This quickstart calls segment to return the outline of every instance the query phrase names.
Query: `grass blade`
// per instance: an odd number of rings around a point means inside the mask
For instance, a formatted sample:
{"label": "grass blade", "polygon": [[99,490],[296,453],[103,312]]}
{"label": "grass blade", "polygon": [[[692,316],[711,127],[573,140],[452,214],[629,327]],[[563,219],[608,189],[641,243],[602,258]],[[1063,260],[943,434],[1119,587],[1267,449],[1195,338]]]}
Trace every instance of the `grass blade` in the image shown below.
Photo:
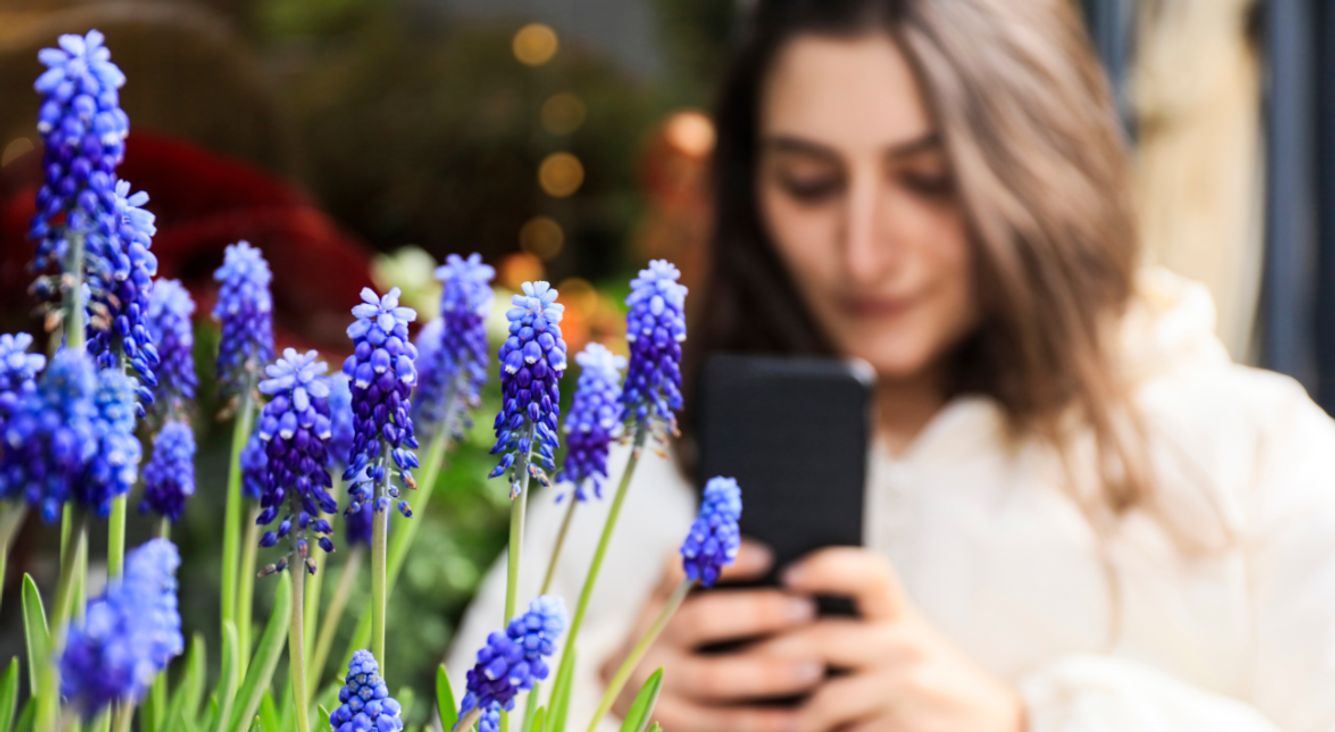
{"label": "grass blade", "polygon": [[436,688],[437,706],[443,730],[447,732],[453,729],[456,721],[458,708],[445,665],[443,663],[437,668],[436,681]]}
{"label": "grass blade", "polygon": [[572,679],[576,653],[572,648],[569,652],[564,654],[561,660],[561,664],[550,700],[551,710],[549,717],[549,724],[553,730],[566,730],[572,686]]}
{"label": "grass blade", "polygon": [[6,731],[10,729],[17,707],[19,675],[19,666],[18,657],[13,657],[0,680],[0,730]]}
{"label": "grass blade", "polygon": [[224,632],[222,666],[218,687],[213,695],[210,712],[211,722],[210,727],[221,732],[230,729],[229,725],[232,706],[235,700],[239,684],[240,668],[238,638],[235,624],[229,620],[223,623]]}
{"label": "grass blade", "polygon": [[25,573],[22,588],[22,604],[26,644],[28,656],[30,689],[37,689],[43,667],[48,660],[51,652],[51,640],[41,595],[31,575]]}
{"label": "grass blade", "polygon": [[660,666],[648,679],[637,694],[620,728],[621,732],[644,732],[650,721],[650,718],[662,687],[663,670]]}
{"label": "grass blade", "polygon": [[202,694],[206,664],[206,646],[202,635],[197,633],[192,636],[191,642],[184,661],[185,671],[169,700],[164,717],[164,724],[159,728],[159,732],[167,732],[182,728],[184,720],[188,719],[193,723],[197,714],[199,701]]}
{"label": "grass blade", "polygon": [[265,732],[273,731],[276,732],[282,728],[277,708],[270,691],[265,691],[262,697],[258,714],[260,723]]}
{"label": "grass blade", "polygon": [[[237,732],[242,732],[248,728],[248,723],[256,714],[263,692],[269,687],[272,677],[286,644],[286,634],[292,601],[291,582],[278,582],[272,612],[248,669],[237,697],[241,702],[241,706],[233,710],[227,729]],[[293,571],[302,571],[302,566],[294,566]]]}

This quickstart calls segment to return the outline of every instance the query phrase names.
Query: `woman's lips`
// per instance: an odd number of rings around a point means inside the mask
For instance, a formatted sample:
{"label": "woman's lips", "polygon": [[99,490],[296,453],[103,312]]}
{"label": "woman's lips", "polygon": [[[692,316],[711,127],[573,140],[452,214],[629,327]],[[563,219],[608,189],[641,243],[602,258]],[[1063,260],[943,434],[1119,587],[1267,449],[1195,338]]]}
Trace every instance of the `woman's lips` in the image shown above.
{"label": "woman's lips", "polygon": [[852,316],[864,318],[881,318],[901,315],[910,310],[918,299],[912,296],[898,297],[868,297],[850,296],[842,299],[843,309]]}

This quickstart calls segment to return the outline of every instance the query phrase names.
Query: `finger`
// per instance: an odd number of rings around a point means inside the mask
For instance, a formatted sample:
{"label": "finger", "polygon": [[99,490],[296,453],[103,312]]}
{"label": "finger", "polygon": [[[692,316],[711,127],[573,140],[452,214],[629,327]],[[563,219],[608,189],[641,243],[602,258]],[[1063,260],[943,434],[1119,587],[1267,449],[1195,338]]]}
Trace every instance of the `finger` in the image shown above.
{"label": "finger", "polygon": [[890,681],[882,676],[870,674],[860,674],[835,679],[824,684],[799,708],[795,728],[800,732],[823,732],[876,719],[878,729],[885,729],[893,710],[891,706],[894,696]]}
{"label": "finger", "polygon": [[854,669],[894,664],[908,664],[921,659],[923,653],[921,640],[915,630],[919,626],[901,622],[870,623],[856,619],[828,618],[758,641],[752,649],[755,653],[781,659],[818,659],[831,668]]}
{"label": "finger", "polygon": [[804,660],[767,658],[754,653],[743,652],[716,656],[694,656],[678,659],[672,674],[666,677],[681,694],[699,702],[727,702],[738,703],[748,700],[789,696],[807,692],[818,686],[825,676],[825,665],[815,660]]}
{"label": "finger", "polygon": [[848,597],[854,601],[861,616],[869,620],[892,619],[907,611],[908,603],[889,559],[865,549],[854,547],[833,547],[816,551],[800,560],[784,572],[783,583],[788,589],[808,594],[818,594]]}
{"label": "finger", "polygon": [[674,696],[663,696],[656,705],[653,717],[666,730],[690,730],[694,732],[792,732],[796,723],[796,711],[784,708],[752,706],[705,706]]}
{"label": "finger", "polygon": [[767,589],[763,590],[728,590],[699,593],[688,597],[665,629],[664,636],[668,643],[680,647],[693,648],[710,643],[754,637],[776,632],[811,622],[817,611],[812,599]]}

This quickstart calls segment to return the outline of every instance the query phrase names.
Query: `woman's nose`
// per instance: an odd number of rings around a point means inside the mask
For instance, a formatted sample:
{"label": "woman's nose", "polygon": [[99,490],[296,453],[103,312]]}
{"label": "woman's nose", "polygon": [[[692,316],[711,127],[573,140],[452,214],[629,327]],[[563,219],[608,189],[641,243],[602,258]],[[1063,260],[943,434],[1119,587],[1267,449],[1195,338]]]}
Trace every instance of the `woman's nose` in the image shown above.
{"label": "woman's nose", "polygon": [[841,236],[842,253],[845,275],[852,285],[865,285],[877,283],[887,276],[894,265],[896,247],[885,219],[888,212],[884,210],[887,203],[876,180],[863,180],[853,184],[847,197]]}

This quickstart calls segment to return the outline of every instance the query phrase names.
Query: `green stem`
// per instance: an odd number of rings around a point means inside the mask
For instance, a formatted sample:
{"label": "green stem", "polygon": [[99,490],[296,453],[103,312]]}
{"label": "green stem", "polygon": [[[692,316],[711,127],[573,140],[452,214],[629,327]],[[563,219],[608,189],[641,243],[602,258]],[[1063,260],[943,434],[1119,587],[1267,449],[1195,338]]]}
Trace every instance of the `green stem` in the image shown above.
{"label": "green stem", "polygon": [[50,626],[53,652],[42,666],[42,672],[39,677],[39,688],[35,698],[38,704],[38,723],[35,729],[49,729],[55,722],[59,709],[58,677],[56,660],[63,649],[66,626],[71,615],[76,586],[79,582],[78,569],[86,559],[88,530],[86,520],[81,512],[74,512],[70,530],[70,544],[61,561],[61,572],[56,590],[54,612]]}
{"label": "green stem", "polygon": [[364,552],[359,545],[350,551],[347,561],[341,568],[339,580],[327,612],[318,634],[310,670],[318,679],[322,673],[336,632],[357,577]]}
{"label": "green stem", "polygon": [[595,584],[630,484],[641,454],[647,432],[642,424],[636,430],[633,440],[632,450],[612,501],[578,600],[574,614],[567,632],[560,665],[556,668],[566,671],[566,675],[558,671],[557,678],[553,682],[553,688],[558,688],[570,680],[563,678],[571,671],[565,662],[566,657],[574,652],[578,635],[588,608]]}
{"label": "green stem", "polygon": [[463,717],[458,720],[452,730],[457,730],[463,732],[467,732],[472,729],[480,719],[482,715],[482,708],[475,708]]}
{"label": "green stem", "polygon": [[[316,637],[319,624],[319,609],[322,597],[322,586],[327,556],[325,552],[321,550],[312,552],[311,560],[315,565],[317,571],[308,578],[304,611],[305,633],[304,642],[308,653],[306,660],[308,667],[312,659],[310,652],[314,650]],[[313,670],[316,679],[319,679],[319,670]]]}
{"label": "green stem", "polygon": [[677,587],[647,632],[637,643],[618,668],[608,685],[588,726],[588,732],[595,732],[598,724],[610,709],[612,705],[623,689],[630,676],[649,648],[659,636],[694,584],[692,580],[684,579]]}
{"label": "green stem", "polygon": [[127,512],[127,494],[122,494],[113,498],[108,525],[107,569],[109,578],[119,578],[123,573],[123,569],[125,549],[125,536]]}
{"label": "green stem", "polygon": [[132,703],[124,702],[116,703],[114,715],[114,732],[131,732],[132,720],[134,715],[135,707]]}
{"label": "green stem", "polygon": [[[413,502],[415,515],[423,516],[436,486],[437,479],[444,464],[444,457],[450,442],[443,431],[433,437],[428,449],[422,472],[422,480],[417,483],[419,487]],[[386,584],[387,592],[392,592],[415,536],[424,519],[419,519],[400,522],[400,528],[390,540]],[[341,660],[346,663],[357,649],[366,648],[371,639],[371,617],[369,613],[361,613],[358,622]]]}
{"label": "green stem", "polygon": [[[512,488],[509,536],[507,556],[507,577],[504,616],[500,627],[505,628],[515,615],[518,598],[518,582],[520,570],[526,508],[530,478],[529,464],[535,428],[530,425],[528,433],[529,452],[524,454],[517,462],[515,469],[520,473],[518,490]],[[499,726],[500,732],[508,732],[509,727],[508,712],[501,711]]]}
{"label": "green stem", "polygon": [[546,594],[550,588],[569,528],[572,522],[576,507],[578,502],[573,494],[569,498],[570,504],[564,517],[557,536],[555,542],[539,595]]}
{"label": "green stem", "polygon": [[389,516],[392,507],[386,506],[383,511],[378,509],[379,499],[387,496],[392,478],[390,449],[387,443],[382,452],[384,475],[382,483],[378,486],[370,506],[363,506],[362,510],[372,510],[372,605],[371,609],[372,623],[372,650],[382,670],[383,677],[386,666],[385,648],[387,555],[387,537]]}
{"label": "green stem", "polygon": [[292,585],[291,624],[289,632],[289,641],[288,656],[298,732],[310,732],[306,670],[304,618],[305,614],[304,588],[307,571],[304,557],[299,554],[289,569]]}
{"label": "green stem", "polygon": [[251,630],[253,622],[253,593],[255,580],[257,576],[256,561],[260,530],[256,520],[260,512],[259,505],[249,507],[241,547],[241,561],[236,571],[237,585],[235,604],[235,616],[238,639],[238,646],[242,655],[239,670],[242,675],[247,671],[251,653]]}
{"label": "green stem", "polygon": [[85,244],[83,233],[78,231],[67,231],[66,238],[69,246],[68,255],[69,259],[62,280],[64,287],[62,294],[62,304],[65,309],[64,326],[66,345],[70,350],[82,350],[85,344],[85,334],[84,309],[82,289]]}
{"label": "green stem", "polygon": [[230,622],[236,625],[242,657],[240,671],[244,676],[244,667],[249,655],[249,619],[244,630],[237,618],[238,599],[237,592],[238,575],[247,573],[251,570],[238,564],[242,499],[241,486],[241,455],[250,436],[253,416],[253,405],[251,397],[251,389],[248,384],[244,389],[234,426],[228,476],[223,529],[223,543],[221,559],[221,622],[224,627]]}
{"label": "green stem", "polygon": [[2,600],[4,583],[6,578],[7,562],[13,543],[17,536],[26,516],[27,504],[22,502],[14,504],[7,504],[0,511],[0,600]]}
{"label": "green stem", "polygon": [[158,536],[161,538],[170,540],[171,526],[170,520],[166,517],[162,517],[159,524],[158,531]]}

